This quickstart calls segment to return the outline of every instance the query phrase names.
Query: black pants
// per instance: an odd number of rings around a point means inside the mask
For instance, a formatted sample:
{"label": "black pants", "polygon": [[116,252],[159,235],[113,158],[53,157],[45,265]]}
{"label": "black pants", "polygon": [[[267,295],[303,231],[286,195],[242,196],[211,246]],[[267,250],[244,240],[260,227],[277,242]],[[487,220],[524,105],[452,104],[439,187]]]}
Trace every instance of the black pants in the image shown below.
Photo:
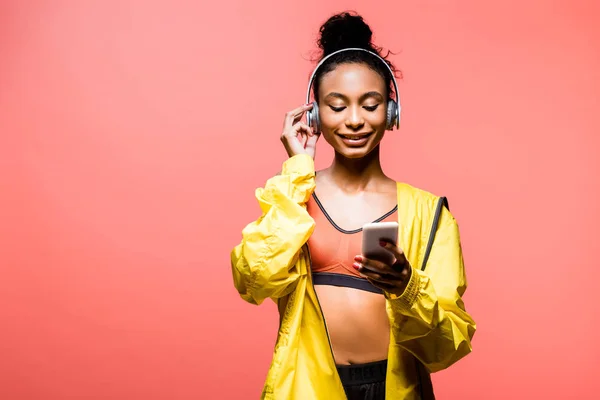
{"label": "black pants", "polygon": [[387,360],[362,364],[346,365],[338,365],[337,368],[348,399],[349,400],[385,400],[385,385],[387,364]]}

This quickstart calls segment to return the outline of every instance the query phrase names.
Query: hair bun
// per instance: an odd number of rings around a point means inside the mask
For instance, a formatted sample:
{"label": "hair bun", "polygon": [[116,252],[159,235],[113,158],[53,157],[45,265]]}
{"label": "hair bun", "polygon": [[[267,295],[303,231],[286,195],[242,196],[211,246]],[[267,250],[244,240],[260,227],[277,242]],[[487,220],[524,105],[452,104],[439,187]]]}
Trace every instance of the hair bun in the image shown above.
{"label": "hair bun", "polygon": [[370,28],[359,15],[354,15],[348,12],[344,12],[331,17],[320,27],[320,37],[318,41],[318,45],[322,50],[324,56],[345,48],[354,47],[373,50],[371,42],[373,33]]}

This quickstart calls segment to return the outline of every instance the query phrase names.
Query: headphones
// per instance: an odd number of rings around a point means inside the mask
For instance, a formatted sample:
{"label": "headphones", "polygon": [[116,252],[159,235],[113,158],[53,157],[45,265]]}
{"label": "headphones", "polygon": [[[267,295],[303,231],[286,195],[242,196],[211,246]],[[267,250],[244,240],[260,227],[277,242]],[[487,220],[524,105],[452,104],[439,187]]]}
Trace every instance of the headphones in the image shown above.
{"label": "headphones", "polygon": [[[310,93],[316,73],[321,65],[329,58],[338,53],[352,50],[363,51],[372,55],[379,59],[387,68],[389,70],[394,87],[396,100],[388,100],[386,110],[386,130],[393,130],[394,126],[398,129],[400,120],[400,114],[401,108],[397,83],[393,72],[385,60],[377,54],[362,48],[345,48],[334,52],[325,57],[316,67],[311,76],[308,87],[306,100],[306,104],[309,104],[310,100]],[[320,132],[321,129],[319,115],[319,109],[316,101],[312,101],[313,108],[307,111],[307,125],[314,129],[315,132]]]}

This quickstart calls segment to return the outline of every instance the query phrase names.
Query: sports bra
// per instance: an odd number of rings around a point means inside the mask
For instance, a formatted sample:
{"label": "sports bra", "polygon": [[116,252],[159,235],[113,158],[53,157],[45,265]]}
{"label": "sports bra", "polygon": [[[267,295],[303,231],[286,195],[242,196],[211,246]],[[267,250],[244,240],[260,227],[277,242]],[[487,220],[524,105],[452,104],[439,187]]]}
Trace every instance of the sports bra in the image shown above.
{"label": "sports bra", "polygon": [[[367,279],[363,278],[353,266],[355,256],[361,254],[362,248],[362,228],[350,231],[342,229],[334,222],[318,199],[317,195],[313,192],[307,203],[307,211],[315,221],[315,228],[308,241],[308,245],[311,258],[311,268],[314,285],[328,285],[354,288],[371,292],[382,294],[382,290],[371,284]],[[397,204],[394,208],[373,222],[397,221]]]}

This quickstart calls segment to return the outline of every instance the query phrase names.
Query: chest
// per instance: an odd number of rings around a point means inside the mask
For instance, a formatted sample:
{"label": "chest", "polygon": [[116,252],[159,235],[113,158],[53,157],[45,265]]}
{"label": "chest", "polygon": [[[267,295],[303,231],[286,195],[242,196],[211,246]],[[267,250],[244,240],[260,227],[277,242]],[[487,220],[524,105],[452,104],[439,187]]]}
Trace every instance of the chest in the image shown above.
{"label": "chest", "polygon": [[368,222],[398,221],[397,204],[385,198],[381,199],[378,208],[371,209],[373,202],[354,202],[349,204],[343,201],[336,204],[325,205],[315,193],[307,204],[307,210],[315,221],[316,225],[314,231],[308,241],[313,263],[312,267],[314,272],[324,272],[354,276],[358,278],[360,275],[352,266],[355,256],[362,254],[362,226]]}
{"label": "chest", "polygon": [[354,196],[332,195],[326,195],[322,196],[314,193],[308,203],[308,210],[311,215],[315,216],[321,213],[331,225],[341,232],[359,232],[363,225],[370,222],[377,222],[388,219],[397,209],[397,198],[396,193],[391,192],[389,193],[367,193]]}

